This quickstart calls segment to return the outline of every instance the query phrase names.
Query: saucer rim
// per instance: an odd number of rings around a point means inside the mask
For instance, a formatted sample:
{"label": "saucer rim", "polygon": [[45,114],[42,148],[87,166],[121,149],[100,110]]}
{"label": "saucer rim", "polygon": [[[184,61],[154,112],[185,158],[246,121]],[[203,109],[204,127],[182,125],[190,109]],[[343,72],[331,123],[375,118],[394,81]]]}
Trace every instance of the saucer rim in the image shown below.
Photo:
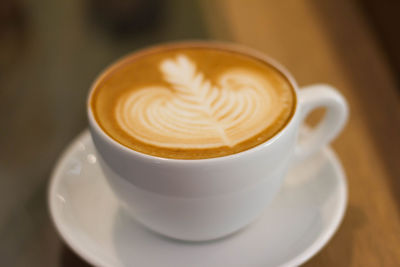
{"label": "saucer rim", "polygon": [[[97,255],[90,252],[74,238],[69,233],[64,222],[58,214],[56,201],[54,201],[57,189],[63,176],[63,170],[69,156],[76,148],[80,142],[84,142],[87,139],[92,142],[89,130],[85,129],[76,137],[70,142],[58,158],[50,176],[50,181],[48,186],[47,199],[51,219],[58,234],[66,245],[80,257],[92,265],[96,266],[113,267],[108,263],[104,263]],[[348,187],[345,172],[339,158],[330,146],[325,146],[322,151],[335,170],[339,186],[338,189],[338,208],[333,217],[326,230],[321,233],[314,241],[313,243],[296,256],[279,266],[286,267],[298,266],[304,263],[320,252],[337,231],[344,217],[347,205],[348,197]]]}

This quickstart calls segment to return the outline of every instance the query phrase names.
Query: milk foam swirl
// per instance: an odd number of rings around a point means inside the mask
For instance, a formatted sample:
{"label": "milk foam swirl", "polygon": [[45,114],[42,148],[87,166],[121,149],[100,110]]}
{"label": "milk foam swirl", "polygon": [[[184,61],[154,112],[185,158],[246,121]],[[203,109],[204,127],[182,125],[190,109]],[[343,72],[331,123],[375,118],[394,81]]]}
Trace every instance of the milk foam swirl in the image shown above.
{"label": "milk foam swirl", "polygon": [[230,69],[221,74],[214,84],[196,69],[196,65],[186,56],[182,54],[173,59],[167,59],[161,62],[160,67],[164,79],[169,83],[171,87],[152,86],[141,88],[135,88],[120,98],[116,106],[115,113],[118,124],[125,132],[144,143],[156,146],[177,149],[192,149],[215,148],[223,146],[231,147],[254,136],[273,123],[278,117],[282,108],[278,95],[269,80],[257,73],[243,68]]}

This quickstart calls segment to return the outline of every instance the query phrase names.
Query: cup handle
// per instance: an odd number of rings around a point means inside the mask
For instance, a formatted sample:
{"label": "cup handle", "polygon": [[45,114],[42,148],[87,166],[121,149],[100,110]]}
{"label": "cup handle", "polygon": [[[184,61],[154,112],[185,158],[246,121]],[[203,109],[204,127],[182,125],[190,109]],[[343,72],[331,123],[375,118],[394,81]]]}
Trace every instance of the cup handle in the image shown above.
{"label": "cup handle", "polygon": [[321,84],[314,85],[303,87],[299,92],[300,121],[304,123],[305,118],[309,115],[310,112],[317,108],[322,107],[326,107],[326,114],[320,123],[314,128],[308,131],[304,135],[300,137],[295,148],[295,161],[301,161],[319,150],[331,142],[342,130],[348,118],[348,106],[344,97],[334,88],[328,85]]}

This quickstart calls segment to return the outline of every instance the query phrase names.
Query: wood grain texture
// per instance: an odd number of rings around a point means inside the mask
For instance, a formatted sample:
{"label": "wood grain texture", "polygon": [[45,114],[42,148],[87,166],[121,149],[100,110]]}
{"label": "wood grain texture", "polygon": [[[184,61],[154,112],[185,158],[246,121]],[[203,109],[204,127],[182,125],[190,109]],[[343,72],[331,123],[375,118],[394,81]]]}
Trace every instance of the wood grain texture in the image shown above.
{"label": "wood grain texture", "polygon": [[343,223],[329,244],[317,255],[304,265],[309,266],[400,266],[400,132],[400,112],[399,97],[394,78],[382,51],[356,1],[300,1],[296,0],[282,1],[260,1],[220,0],[203,2],[204,15],[211,34],[216,39],[238,42],[262,51],[282,62],[296,78],[300,86],[320,82],[332,84],[345,95],[350,105],[351,117],[345,130],[333,145],[343,164],[348,177],[349,191],[349,204]]}

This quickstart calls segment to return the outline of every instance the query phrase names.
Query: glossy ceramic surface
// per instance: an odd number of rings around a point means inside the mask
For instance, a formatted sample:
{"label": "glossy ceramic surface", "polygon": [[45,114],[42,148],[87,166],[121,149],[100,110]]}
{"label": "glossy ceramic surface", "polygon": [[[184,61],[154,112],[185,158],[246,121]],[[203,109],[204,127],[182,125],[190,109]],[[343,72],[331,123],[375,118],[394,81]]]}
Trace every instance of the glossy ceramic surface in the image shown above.
{"label": "glossy ceramic surface", "polygon": [[125,214],[119,207],[115,196],[106,182],[98,163],[96,153],[88,131],[84,132],[69,147],[60,159],[53,173],[49,191],[49,204],[52,218],[60,234],[71,248],[89,262],[97,266],[296,266],[306,261],[321,249],[333,235],[343,217],[347,200],[347,188],[344,174],[340,163],[331,149],[327,148],[300,164],[291,168],[279,194],[254,223],[237,233],[216,241],[196,243],[177,241],[163,237],[148,230]]}

